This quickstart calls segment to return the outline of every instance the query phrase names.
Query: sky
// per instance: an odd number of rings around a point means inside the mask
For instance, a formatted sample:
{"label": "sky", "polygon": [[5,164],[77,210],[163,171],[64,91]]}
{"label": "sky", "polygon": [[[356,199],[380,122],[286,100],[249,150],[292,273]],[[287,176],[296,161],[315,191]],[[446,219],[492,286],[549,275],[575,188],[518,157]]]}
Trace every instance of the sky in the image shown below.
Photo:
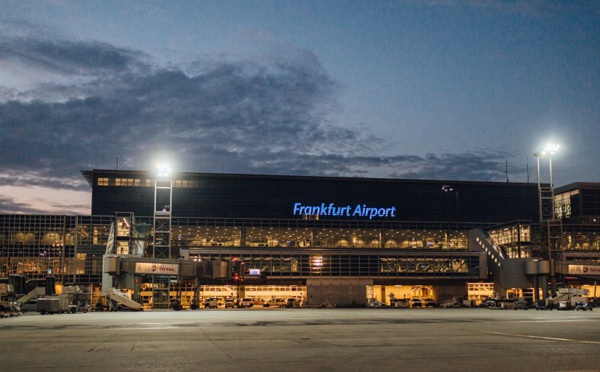
{"label": "sky", "polygon": [[[80,171],[96,169],[153,170],[157,161],[168,162],[175,171],[194,172],[513,182],[537,182],[536,158],[532,155],[549,143],[560,143],[560,149],[552,158],[553,181],[557,187],[574,182],[600,182],[600,1],[486,0],[328,0],[160,1],[0,0],[0,213],[90,214],[91,190]],[[548,158],[541,159],[542,182],[549,182]]]}

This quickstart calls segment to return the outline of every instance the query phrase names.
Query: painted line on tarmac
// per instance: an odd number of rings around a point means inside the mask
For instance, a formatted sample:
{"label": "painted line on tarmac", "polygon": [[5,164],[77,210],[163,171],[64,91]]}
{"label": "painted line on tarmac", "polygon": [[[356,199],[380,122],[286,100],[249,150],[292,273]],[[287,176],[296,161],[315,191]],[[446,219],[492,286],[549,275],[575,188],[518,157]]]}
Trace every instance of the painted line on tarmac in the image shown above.
{"label": "painted line on tarmac", "polygon": [[165,325],[161,323],[138,323],[137,325],[141,327],[135,327],[138,329],[152,329],[150,330],[159,329],[171,329],[182,328],[177,326],[171,325]]}
{"label": "painted line on tarmac", "polygon": [[518,334],[505,333],[501,332],[485,332],[479,331],[479,333],[490,335],[506,336],[511,337],[515,337],[532,339],[541,340],[554,341],[569,342],[587,344],[599,344],[600,346],[600,341],[591,341],[571,339],[567,338],[563,338],[543,336],[538,336]]}

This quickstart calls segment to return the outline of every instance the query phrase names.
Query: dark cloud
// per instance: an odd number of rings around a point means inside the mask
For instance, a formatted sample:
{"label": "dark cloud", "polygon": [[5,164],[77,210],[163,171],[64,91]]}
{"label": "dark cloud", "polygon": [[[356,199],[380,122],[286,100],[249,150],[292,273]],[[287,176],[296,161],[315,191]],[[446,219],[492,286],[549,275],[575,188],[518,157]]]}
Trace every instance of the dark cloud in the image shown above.
{"label": "dark cloud", "polygon": [[60,39],[49,39],[27,34],[22,35],[5,35],[0,45],[0,60],[11,62],[16,62],[29,68],[44,70],[48,72],[63,75],[83,75],[116,74],[136,68],[136,69],[148,67],[143,61],[145,54],[140,52],[122,48],[117,48],[108,44],[91,41],[75,41]]}
{"label": "dark cloud", "polygon": [[593,2],[567,2],[540,0],[436,0],[418,1],[410,0],[409,2],[426,6],[440,6],[469,7],[483,9],[488,9],[493,11],[519,14],[525,16],[550,16],[563,14],[571,8],[575,7],[588,7],[592,9],[598,9]]}
{"label": "dark cloud", "polygon": [[[85,190],[89,188],[79,173],[81,169],[114,168],[117,156],[121,169],[147,169],[154,154],[166,153],[177,159],[182,171],[281,174],[491,180],[503,179],[504,154],[410,155],[378,156],[371,151],[386,140],[337,126],[327,119],[337,108],[336,98],[340,91],[339,85],[323,68],[315,56],[306,51],[276,56],[267,61],[196,61],[191,69],[150,67],[143,53],[94,42],[36,39],[28,36],[10,39],[0,45],[0,61],[18,61],[70,77],[74,74],[87,77],[76,85],[70,80],[37,87],[37,92],[20,92],[36,99],[28,100],[5,100],[0,103],[0,161],[3,165],[0,180],[1,184],[42,185],[56,188]],[[42,92],[53,91],[52,98],[46,98]]]}
{"label": "dark cloud", "polygon": [[[11,214],[15,213],[30,214],[44,214],[48,212],[47,210],[34,207],[36,199],[32,198],[30,203],[19,202],[12,198],[0,194],[0,214]],[[90,209],[89,205],[60,202],[62,203],[50,203],[49,208],[54,211],[60,211],[60,214],[73,215],[81,214],[81,211]]]}
{"label": "dark cloud", "polygon": [[33,214],[40,214],[45,213],[45,211],[33,208],[28,204],[16,202],[14,199],[4,196],[0,194],[0,214],[12,214],[16,213]]}

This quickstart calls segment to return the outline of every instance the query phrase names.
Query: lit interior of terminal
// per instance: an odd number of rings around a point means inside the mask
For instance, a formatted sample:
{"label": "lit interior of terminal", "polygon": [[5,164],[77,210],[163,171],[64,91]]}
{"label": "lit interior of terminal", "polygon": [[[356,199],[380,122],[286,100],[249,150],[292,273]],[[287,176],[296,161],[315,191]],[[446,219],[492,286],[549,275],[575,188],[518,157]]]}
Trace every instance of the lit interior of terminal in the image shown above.
{"label": "lit interior of terminal", "polygon": [[92,214],[88,216],[30,215],[0,215],[0,277],[20,283],[22,295],[51,276],[58,287],[77,286],[83,288],[82,301],[107,307],[156,308],[250,307],[289,306],[299,307],[362,306],[374,301],[390,306],[421,307],[455,304],[477,306],[492,296],[525,300],[532,304],[555,295],[558,287],[579,289],[590,299],[598,296],[596,281],[600,276],[600,184],[576,183],[555,189],[544,183],[507,183],[185,173],[174,174],[172,179],[143,171],[95,170],[81,172],[92,188]]}

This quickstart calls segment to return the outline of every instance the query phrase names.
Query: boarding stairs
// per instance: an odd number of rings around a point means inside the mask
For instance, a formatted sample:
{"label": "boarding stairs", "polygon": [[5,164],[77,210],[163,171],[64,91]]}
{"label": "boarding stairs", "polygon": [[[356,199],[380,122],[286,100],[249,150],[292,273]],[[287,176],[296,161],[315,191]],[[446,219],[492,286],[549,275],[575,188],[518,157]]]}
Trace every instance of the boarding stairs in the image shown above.
{"label": "boarding stairs", "polygon": [[113,287],[107,296],[110,300],[115,302],[123,306],[132,310],[142,310],[142,305],[139,303],[131,299],[117,289]]}
{"label": "boarding stairs", "polygon": [[42,296],[46,295],[46,291],[45,287],[34,287],[33,289],[26,294],[21,297],[17,299],[17,303],[22,304],[24,304],[28,302],[32,299]]}

